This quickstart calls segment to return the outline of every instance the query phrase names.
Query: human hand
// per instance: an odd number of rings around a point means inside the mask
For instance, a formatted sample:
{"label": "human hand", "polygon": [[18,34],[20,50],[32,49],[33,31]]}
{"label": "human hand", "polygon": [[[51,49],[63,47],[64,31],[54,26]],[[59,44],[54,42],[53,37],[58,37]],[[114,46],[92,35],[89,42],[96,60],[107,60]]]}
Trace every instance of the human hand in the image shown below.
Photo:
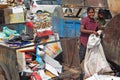
{"label": "human hand", "polygon": [[94,35],[98,36],[98,33],[96,31],[92,31],[92,34],[96,34]]}

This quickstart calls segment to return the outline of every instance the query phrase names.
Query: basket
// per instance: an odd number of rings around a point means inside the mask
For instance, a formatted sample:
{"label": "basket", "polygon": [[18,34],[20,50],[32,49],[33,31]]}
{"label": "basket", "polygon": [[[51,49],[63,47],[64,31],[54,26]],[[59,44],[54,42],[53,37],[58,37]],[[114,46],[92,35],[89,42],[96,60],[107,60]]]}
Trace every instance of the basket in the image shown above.
{"label": "basket", "polygon": [[8,4],[0,4],[0,9],[3,9],[8,7]]}

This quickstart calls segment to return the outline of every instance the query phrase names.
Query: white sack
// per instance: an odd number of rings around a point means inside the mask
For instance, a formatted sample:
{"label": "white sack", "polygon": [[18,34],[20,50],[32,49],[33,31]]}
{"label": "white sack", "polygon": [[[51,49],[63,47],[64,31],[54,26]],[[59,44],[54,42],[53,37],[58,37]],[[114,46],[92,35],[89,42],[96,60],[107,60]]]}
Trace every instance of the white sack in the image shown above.
{"label": "white sack", "polygon": [[98,35],[96,38],[96,35],[92,34],[89,36],[87,47],[88,46],[86,50],[85,60],[84,64],[85,74],[85,78],[87,78],[95,74],[96,73],[100,73],[111,72],[112,71],[105,57],[104,53],[103,48],[100,42],[100,38]]}

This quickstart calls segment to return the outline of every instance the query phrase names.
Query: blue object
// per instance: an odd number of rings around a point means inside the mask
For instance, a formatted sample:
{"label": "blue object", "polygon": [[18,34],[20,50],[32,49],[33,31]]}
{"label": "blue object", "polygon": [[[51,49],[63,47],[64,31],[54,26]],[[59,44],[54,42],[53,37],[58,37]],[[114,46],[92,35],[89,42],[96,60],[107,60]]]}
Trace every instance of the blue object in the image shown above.
{"label": "blue object", "polygon": [[58,1],[58,5],[61,5],[61,0],[56,0]]}
{"label": "blue object", "polygon": [[52,15],[52,21],[53,31],[58,33],[59,35],[59,37],[79,37],[80,35],[80,20],[79,19],[69,18],[63,16],[63,12],[61,7],[56,7]]}
{"label": "blue object", "polygon": [[42,59],[39,53],[37,52],[39,52],[39,48],[37,44],[36,46],[36,61],[41,65],[45,64],[44,63],[42,60]]}
{"label": "blue object", "polygon": [[20,35],[24,30],[25,32],[25,24],[16,24],[15,23],[14,28]]}

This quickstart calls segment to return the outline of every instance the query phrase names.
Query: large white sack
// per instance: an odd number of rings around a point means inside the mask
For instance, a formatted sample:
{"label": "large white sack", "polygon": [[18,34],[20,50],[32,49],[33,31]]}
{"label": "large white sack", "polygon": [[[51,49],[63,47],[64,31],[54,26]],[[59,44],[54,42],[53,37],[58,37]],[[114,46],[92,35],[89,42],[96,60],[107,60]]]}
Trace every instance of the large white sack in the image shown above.
{"label": "large white sack", "polygon": [[100,74],[107,72],[111,72],[112,71],[105,57],[104,53],[103,48],[100,42],[100,37],[99,36],[95,36],[93,33],[91,36],[90,34],[88,41],[89,47],[87,47],[85,58],[84,67],[85,74],[85,78],[87,78],[95,74],[96,73],[102,73]]}

